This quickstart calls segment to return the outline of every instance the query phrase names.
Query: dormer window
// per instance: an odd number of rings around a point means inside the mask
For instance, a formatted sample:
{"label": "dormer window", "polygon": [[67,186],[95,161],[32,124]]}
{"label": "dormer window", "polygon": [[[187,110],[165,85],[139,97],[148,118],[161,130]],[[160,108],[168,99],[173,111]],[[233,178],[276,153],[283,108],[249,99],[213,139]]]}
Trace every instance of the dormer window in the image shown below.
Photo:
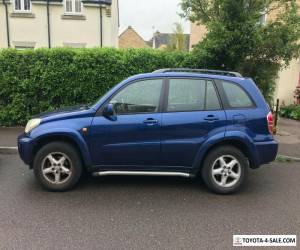
{"label": "dormer window", "polygon": [[30,0],[14,0],[14,10],[20,12],[30,12],[31,10],[31,5]]}
{"label": "dormer window", "polygon": [[81,0],[66,0],[65,3],[65,12],[68,14],[79,14],[81,13],[82,5]]}

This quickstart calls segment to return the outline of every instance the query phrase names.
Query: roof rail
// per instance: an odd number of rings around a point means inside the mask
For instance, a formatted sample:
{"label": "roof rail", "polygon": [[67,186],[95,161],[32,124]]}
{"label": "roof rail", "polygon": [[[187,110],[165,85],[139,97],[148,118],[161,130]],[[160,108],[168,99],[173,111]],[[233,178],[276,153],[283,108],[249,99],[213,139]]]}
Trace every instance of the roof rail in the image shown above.
{"label": "roof rail", "polygon": [[208,74],[221,75],[235,77],[243,77],[240,73],[236,72],[226,71],[217,70],[201,69],[180,68],[179,68],[168,68],[164,69],[160,69],[153,72],[154,73],[160,73],[177,72],[188,72],[197,73]]}

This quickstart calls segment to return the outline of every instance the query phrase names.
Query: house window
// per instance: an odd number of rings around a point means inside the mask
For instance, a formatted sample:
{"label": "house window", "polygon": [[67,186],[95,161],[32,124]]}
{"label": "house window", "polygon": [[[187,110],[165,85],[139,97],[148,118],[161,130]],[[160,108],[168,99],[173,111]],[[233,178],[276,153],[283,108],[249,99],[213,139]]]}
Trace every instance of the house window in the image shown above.
{"label": "house window", "polygon": [[259,19],[259,23],[262,25],[265,25],[267,21],[267,15],[266,14],[262,14]]}
{"label": "house window", "polygon": [[34,47],[30,47],[20,46],[15,46],[15,49],[20,50],[33,49],[34,49]]}
{"label": "house window", "polygon": [[31,5],[30,0],[14,0],[14,10],[17,11],[31,11]]}
{"label": "house window", "polygon": [[66,0],[65,5],[65,12],[69,14],[77,14],[81,13],[82,6],[81,5],[81,0]]}
{"label": "house window", "polygon": [[264,25],[267,23],[267,8],[263,8],[265,9],[261,11],[260,14],[259,20],[259,24]]}

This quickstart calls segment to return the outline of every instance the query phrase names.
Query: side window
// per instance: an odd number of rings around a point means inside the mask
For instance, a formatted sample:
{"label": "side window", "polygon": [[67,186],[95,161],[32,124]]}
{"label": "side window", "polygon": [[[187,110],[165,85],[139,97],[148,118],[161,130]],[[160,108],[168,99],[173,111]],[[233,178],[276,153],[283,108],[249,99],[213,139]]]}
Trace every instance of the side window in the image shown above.
{"label": "side window", "polygon": [[230,82],[222,81],[222,85],[224,90],[227,97],[228,102],[231,108],[250,108],[254,106],[253,102],[252,101],[246,92],[239,86]]}
{"label": "side window", "polygon": [[217,93],[215,88],[212,82],[210,81],[207,82],[206,91],[206,104],[205,109],[208,110],[216,110],[221,109],[221,107]]}
{"label": "side window", "polygon": [[117,114],[124,114],[147,113],[153,113],[158,111],[160,96],[162,88],[162,79],[154,79],[152,80],[146,80],[133,83],[123,89],[118,93],[111,99],[110,103],[114,104],[114,109]]}
{"label": "side window", "polygon": [[221,108],[217,94],[213,84],[211,81],[202,80],[198,79],[170,79],[169,88],[168,102],[167,111],[170,112],[196,111],[207,110],[216,110]]}
{"label": "side window", "polygon": [[205,102],[205,81],[196,79],[170,79],[167,111],[172,112],[189,111],[204,110]]}

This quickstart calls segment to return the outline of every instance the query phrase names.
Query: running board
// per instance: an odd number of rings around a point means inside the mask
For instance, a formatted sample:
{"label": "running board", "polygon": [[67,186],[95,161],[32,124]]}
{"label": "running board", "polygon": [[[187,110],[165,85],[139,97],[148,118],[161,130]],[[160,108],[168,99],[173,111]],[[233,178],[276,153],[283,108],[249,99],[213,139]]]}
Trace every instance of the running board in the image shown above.
{"label": "running board", "polygon": [[182,172],[170,172],[148,171],[100,171],[102,172],[97,172],[93,173],[93,176],[100,176],[119,175],[123,175],[140,176],[171,176],[184,177],[188,178],[192,176],[191,174]]}

